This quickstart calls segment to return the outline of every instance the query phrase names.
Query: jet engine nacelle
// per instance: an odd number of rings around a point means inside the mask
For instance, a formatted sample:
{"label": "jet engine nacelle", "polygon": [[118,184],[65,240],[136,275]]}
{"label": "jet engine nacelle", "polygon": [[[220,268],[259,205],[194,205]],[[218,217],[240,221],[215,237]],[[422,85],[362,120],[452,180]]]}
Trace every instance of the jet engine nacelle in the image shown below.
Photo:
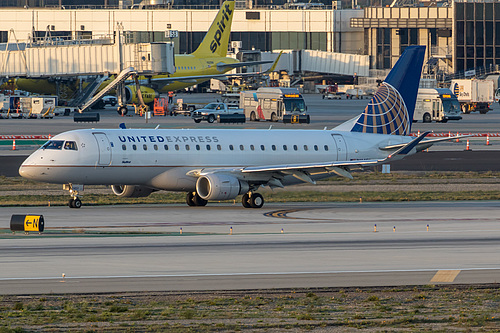
{"label": "jet engine nacelle", "polygon": [[196,191],[201,198],[205,200],[221,200],[234,199],[237,195],[245,193],[249,191],[249,186],[246,182],[242,182],[235,177],[230,175],[218,174],[209,174],[198,178],[196,185]]}
{"label": "jet engine nacelle", "polygon": [[[153,89],[145,86],[140,86],[141,93],[145,104],[148,104],[153,103],[155,98],[159,97],[159,93]],[[139,101],[137,95],[137,89],[136,85],[129,85],[125,87],[125,99],[126,104],[134,103],[139,105]]]}
{"label": "jet engine nacelle", "polygon": [[130,197],[134,198],[141,197],[146,197],[150,195],[154,190],[150,188],[144,186],[126,185],[112,185],[111,188],[114,194],[120,197]]}

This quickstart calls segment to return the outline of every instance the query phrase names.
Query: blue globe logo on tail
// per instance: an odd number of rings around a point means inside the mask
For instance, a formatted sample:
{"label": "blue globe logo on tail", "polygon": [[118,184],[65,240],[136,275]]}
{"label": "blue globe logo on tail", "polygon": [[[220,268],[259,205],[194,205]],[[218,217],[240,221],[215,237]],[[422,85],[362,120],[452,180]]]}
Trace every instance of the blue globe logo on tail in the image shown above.
{"label": "blue globe logo on tail", "polygon": [[406,135],[409,133],[411,121],[409,118],[408,110],[402,97],[398,91],[388,83],[383,82],[374,96],[354,125],[352,131],[367,133],[402,135]]}
{"label": "blue globe logo on tail", "polygon": [[425,52],[425,46],[409,46],[405,50],[363,112],[355,122],[351,131],[356,132],[380,134],[405,135],[410,134],[416,100]]}

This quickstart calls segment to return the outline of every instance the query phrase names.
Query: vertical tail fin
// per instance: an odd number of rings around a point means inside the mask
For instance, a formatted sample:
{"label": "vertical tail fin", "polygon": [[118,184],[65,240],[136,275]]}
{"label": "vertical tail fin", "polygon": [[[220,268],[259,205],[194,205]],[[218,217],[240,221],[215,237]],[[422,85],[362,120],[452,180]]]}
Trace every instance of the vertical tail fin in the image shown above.
{"label": "vertical tail fin", "polygon": [[226,57],[228,46],[235,3],[233,0],[228,0],[223,3],[219,11],[203,40],[197,49],[192,54],[197,57]]}
{"label": "vertical tail fin", "polygon": [[425,52],[425,46],[408,46],[401,56],[363,112],[355,122],[351,130],[352,132],[375,133],[382,134],[407,135],[410,133],[413,116]]}

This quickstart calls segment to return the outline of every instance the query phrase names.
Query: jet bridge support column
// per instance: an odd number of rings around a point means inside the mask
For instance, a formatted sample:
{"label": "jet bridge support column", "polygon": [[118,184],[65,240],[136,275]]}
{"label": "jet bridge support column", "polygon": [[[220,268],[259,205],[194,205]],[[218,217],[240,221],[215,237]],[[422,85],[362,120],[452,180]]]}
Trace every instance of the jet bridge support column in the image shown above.
{"label": "jet bridge support column", "polygon": [[126,105],[125,85],[124,82],[122,82],[118,84],[116,91],[118,103],[117,111],[120,115],[125,116],[128,112]]}

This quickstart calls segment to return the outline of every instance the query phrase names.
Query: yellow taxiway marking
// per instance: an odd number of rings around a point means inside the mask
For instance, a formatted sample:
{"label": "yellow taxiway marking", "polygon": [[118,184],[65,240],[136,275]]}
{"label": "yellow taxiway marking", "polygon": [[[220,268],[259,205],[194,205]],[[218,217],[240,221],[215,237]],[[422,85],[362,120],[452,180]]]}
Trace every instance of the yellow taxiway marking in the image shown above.
{"label": "yellow taxiway marking", "polygon": [[439,270],[434,276],[431,280],[431,282],[450,282],[448,283],[454,282],[455,279],[461,271],[459,270]]}

